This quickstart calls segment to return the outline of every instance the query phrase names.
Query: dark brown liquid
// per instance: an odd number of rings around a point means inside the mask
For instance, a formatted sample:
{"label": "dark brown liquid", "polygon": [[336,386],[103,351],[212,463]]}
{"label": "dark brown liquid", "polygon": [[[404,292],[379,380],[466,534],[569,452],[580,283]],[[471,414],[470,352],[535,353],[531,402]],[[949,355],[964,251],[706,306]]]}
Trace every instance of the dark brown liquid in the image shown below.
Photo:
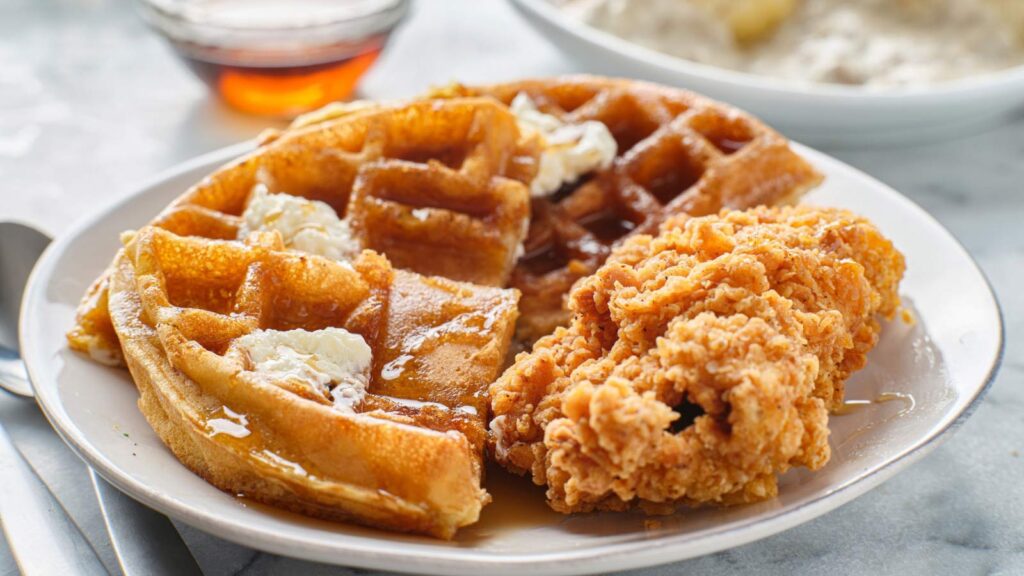
{"label": "dark brown liquid", "polygon": [[531,273],[535,275],[542,275],[565,266],[568,260],[554,244],[545,246],[540,249],[527,253],[520,259],[519,263]]}
{"label": "dark brown liquid", "polygon": [[697,183],[703,174],[703,169],[686,156],[678,158],[673,164],[665,167],[665,172],[653,178],[647,183],[647,187],[663,206],[669,203],[692,186]]}
{"label": "dark brown liquid", "polygon": [[582,219],[580,223],[598,238],[606,243],[610,243],[626,235],[633,230],[636,226],[633,222],[626,220],[613,212],[608,211],[595,214]]}

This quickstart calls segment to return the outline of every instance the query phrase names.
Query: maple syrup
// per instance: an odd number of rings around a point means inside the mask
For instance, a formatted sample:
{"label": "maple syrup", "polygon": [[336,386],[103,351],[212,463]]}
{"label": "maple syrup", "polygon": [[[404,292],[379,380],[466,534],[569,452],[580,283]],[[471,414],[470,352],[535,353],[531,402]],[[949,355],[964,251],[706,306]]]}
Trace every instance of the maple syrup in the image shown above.
{"label": "maple syrup", "polygon": [[229,105],[252,114],[290,117],[351,96],[363,76],[376,60],[391,33],[408,11],[407,0],[211,0],[145,0],[140,2],[144,18],[165,36],[190,69]]}
{"label": "maple syrup", "polygon": [[346,99],[352,94],[361,78],[376,60],[380,52],[380,47],[374,47],[363,53],[324,63],[271,66],[234,65],[220,62],[205,61],[182,53],[181,57],[192,71],[229,105],[244,112],[260,115],[289,117],[318,108],[328,103]]}
{"label": "maple syrup", "polygon": [[914,409],[916,402],[913,396],[908,393],[896,392],[882,392],[873,399],[846,400],[838,407],[831,412],[835,415],[840,416],[855,413],[873,405],[882,404],[894,401],[900,401],[905,403],[906,407],[900,411],[900,415]]}

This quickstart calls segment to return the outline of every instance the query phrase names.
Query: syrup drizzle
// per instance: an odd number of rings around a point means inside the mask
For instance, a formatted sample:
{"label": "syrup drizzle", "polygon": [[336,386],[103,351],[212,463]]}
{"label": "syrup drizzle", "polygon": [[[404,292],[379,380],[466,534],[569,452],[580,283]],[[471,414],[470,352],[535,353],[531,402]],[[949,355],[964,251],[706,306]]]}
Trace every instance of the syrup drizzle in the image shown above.
{"label": "syrup drizzle", "polygon": [[886,403],[898,400],[904,403],[902,408],[894,413],[876,421],[871,421],[852,432],[834,448],[839,449],[850,445],[865,434],[879,426],[898,418],[902,417],[914,410],[917,402],[911,394],[900,392],[884,392],[879,394],[872,400],[853,400],[844,402],[843,407],[833,413],[837,415],[844,415],[860,411],[868,406]]}
{"label": "syrup drizzle", "polygon": [[870,406],[899,400],[906,403],[906,406],[900,411],[898,415],[907,413],[914,409],[916,405],[916,401],[912,395],[908,393],[898,392],[882,392],[873,399],[866,399],[846,400],[840,407],[833,411],[833,414],[840,416],[858,412]]}
{"label": "syrup drizzle", "polygon": [[238,413],[225,406],[220,409],[224,416],[223,418],[211,418],[206,421],[209,434],[212,437],[221,434],[241,439],[248,436],[252,433],[248,428],[248,418],[244,415]]}

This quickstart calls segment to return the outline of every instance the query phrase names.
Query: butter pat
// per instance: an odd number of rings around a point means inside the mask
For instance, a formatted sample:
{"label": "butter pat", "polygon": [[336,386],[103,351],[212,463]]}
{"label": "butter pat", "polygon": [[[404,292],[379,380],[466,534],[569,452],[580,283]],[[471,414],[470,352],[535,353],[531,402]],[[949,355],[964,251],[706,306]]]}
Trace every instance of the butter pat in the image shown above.
{"label": "butter pat", "polygon": [[517,118],[520,130],[525,137],[539,137],[543,147],[537,174],[530,185],[532,196],[546,196],[558,190],[563,184],[573,182],[588,172],[609,167],[617,154],[617,144],[607,127],[602,122],[588,121],[578,124],[565,123],[553,116],[539,111],[527,94],[520,93],[511,101],[510,109]]}
{"label": "butter pat", "polygon": [[254,231],[278,231],[282,236],[286,247],[299,251],[338,260],[346,261],[355,257],[361,249],[359,242],[352,234],[348,223],[340,219],[332,208],[325,203],[286,194],[270,194],[265,185],[259,184],[254,187],[248,204],[242,216],[243,224],[239,232],[239,239],[243,239]]}
{"label": "butter pat", "polygon": [[362,337],[341,328],[333,327],[315,331],[308,331],[300,329],[287,331],[258,330],[237,339],[232,346],[248,356],[253,371],[272,380],[281,380],[308,386],[312,392],[332,399],[336,409],[351,413],[366,395],[372,361],[372,351]]}

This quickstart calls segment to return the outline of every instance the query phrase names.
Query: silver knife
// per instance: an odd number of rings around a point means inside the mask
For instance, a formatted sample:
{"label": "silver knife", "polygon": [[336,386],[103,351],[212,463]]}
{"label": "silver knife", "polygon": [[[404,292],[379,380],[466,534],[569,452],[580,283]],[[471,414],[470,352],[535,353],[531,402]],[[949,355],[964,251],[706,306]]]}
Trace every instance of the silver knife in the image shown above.
{"label": "silver knife", "polygon": [[26,463],[11,441],[5,429],[0,424],[0,517],[9,546],[23,576],[77,575],[90,576],[104,576],[108,574],[93,550],[77,527],[71,522],[60,505]]}
{"label": "silver knife", "polygon": [[109,484],[90,468],[90,473],[100,506],[116,555],[124,576],[148,575],[153,576],[202,575],[201,570],[176,530],[166,517],[138,503]]}

